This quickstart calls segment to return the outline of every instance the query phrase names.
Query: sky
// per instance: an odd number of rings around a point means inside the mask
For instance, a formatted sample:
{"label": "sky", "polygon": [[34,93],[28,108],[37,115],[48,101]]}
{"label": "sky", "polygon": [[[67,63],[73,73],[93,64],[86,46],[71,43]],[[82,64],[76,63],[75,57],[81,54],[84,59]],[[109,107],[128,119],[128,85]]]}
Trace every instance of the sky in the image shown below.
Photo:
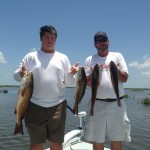
{"label": "sky", "polygon": [[127,64],[129,73],[129,79],[124,85],[125,88],[150,88],[150,0],[62,0],[64,1],[56,0],[0,0],[0,16],[1,20],[0,25],[0,85],[16,85],[20,84],[13,79],[13,74],[23,57],[31,51],[40,49],[41,45],[39,34],[40,27],[46,25],[51,25],[55,27],[58,33],[58,36],[55,48],[58,51],[67,55],[72,65],[79,61],[81,66],[84,66],[85,59],[89,56],[97,53],[95,48],[93,39],[95,33],[99,31],[103,31],[107,33],[110,42],[109,51],[119,52],[123,55]]}

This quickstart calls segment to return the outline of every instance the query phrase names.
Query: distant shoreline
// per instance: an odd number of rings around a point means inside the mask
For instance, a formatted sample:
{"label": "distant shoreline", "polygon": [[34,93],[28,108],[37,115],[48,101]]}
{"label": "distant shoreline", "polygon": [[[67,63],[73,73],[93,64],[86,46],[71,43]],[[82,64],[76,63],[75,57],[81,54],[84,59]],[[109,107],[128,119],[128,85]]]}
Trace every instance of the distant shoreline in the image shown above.
{"label": "distant shoreline", "polygon": [[0,85],[0,88],[5,87],[19,87],[21,85]]}
{"label": "distant shoreline", "polygon": [[[5,87],[3,88],[10,87],[20,87],[20,85],[0,85],[0,88],[2,88]],[[75,88],[75,86],[67,86],[67,88]]]}
{"label": "distant shoreline", "polygon": [[[20,87],[20,85],[0,85],[0,88],[5,87],[5,88],[8,87]],[[150,88],[124,88],[126,89],[139,90],[150,90]],[[75,88],[75,86],[67,86],[67,88]]]}

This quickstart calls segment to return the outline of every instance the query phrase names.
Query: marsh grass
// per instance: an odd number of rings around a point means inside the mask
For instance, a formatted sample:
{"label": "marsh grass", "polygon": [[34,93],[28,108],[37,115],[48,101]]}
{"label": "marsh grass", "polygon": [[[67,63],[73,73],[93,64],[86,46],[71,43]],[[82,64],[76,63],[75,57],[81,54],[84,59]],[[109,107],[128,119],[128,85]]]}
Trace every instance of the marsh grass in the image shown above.
{"label": "marsh grass", "polygon": [[125,93],[124,98],[129,98],[129,96],[130,95],[126,94]]}
{"label": "marsh grass", "polygon": [[6,89],[2,90],[0,90],[0,93],[8,93],[8,90]]}
{"label": "marsh grass", "polygon": [[150,105],[150,98],[145,98],[142,100],[142,104],[149,105]]}

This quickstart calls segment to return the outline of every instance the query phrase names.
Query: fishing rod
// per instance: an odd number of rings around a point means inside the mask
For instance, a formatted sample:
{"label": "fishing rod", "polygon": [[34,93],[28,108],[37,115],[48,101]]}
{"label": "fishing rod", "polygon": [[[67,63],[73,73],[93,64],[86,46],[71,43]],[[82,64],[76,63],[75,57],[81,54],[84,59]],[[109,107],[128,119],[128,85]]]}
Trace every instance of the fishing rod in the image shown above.
{"label": "fishing rod", "polygon": [[72,108],[68,105],[67,104],[67,108],[74,114],[74,112]]}
{"label": "fishing rod", "polygon": [[[83,127],[83,123],[85,127],[85,121],[83,119],[84,116],[86,116],[86,112],[84,111],[80,112],[79,111],[78,115],[80,122],[80,124],[79,128],[81,131]],[[67,108],[75,115],[75,114],[72,108],[68,105],[67,104]],[[83,133],[80,135],[83,136]]]}

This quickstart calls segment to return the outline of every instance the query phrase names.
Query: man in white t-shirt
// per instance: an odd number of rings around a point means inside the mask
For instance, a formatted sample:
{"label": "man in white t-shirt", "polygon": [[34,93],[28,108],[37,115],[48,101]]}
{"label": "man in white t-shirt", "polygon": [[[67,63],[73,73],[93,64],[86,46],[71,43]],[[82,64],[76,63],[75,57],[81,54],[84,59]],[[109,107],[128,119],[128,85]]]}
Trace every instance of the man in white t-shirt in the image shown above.
{"label": "man in white t-shirt", "polygon": [[34,84],[33,92],[30,103],[29,108],[25,116],[25,124],[30,137],[30,150],[43,150],[43,143],[45,143],[47,138],[49,142],[51,150],[62,150],[62,144],[64,140],[64,132],[66,116],[66,108],[67,104],[65,96],[65,91],[66,85],[74,84],[75,80],[74,74],[78,71],[78,63],[71,67],[70,62],[67,56],[55,50],[55,45],[57,37],[57,33],[56,29],[52,26],[44,26],[40,28],[41,49],[33,52],[28,53],[22,60],[20,64],[14,74],[14,78],[18,81],[21,81],[24,74],[28,71],[32,71],[33,74]]}
{"label": "man in white t-shirt", "polygon": [[[99,84],[96,97],[94,108],[94,115],[90,117],[91,100],[89,101],[88,108],[88,117],[85,130],[85,139],[93,143],[93,149],[96,150],[104,150],[104,146],[105,138],[106,136],[111,142],[111,150],[122,150],[122,141],[126,141],[129,142],[131,141],[130,134],[130,123],[128,117],[127,118],[126,106],[125,102],[123,98],[124,94],[123,82],[126,82],[128,78],[128,71],[126,63],[121,53],[117,52],[110,52],[109,49],[109,42],[107,34],[104,32],[97,32],[94,37],[94,44],[97,50],[97,54],[87,57],[86,61],[85,62],[85,69],[88,81],[88,85],[91,86],[91,77],[92,67],[93,69],[96,64],[99,64],[100,74]],[[119,89],[119,93],[121,101],[121,107],[118,107],[115,93],[111,80],[109,66],[110,61],[112,61],[118,66],[119,70],[119,79],[118,83]]]}

